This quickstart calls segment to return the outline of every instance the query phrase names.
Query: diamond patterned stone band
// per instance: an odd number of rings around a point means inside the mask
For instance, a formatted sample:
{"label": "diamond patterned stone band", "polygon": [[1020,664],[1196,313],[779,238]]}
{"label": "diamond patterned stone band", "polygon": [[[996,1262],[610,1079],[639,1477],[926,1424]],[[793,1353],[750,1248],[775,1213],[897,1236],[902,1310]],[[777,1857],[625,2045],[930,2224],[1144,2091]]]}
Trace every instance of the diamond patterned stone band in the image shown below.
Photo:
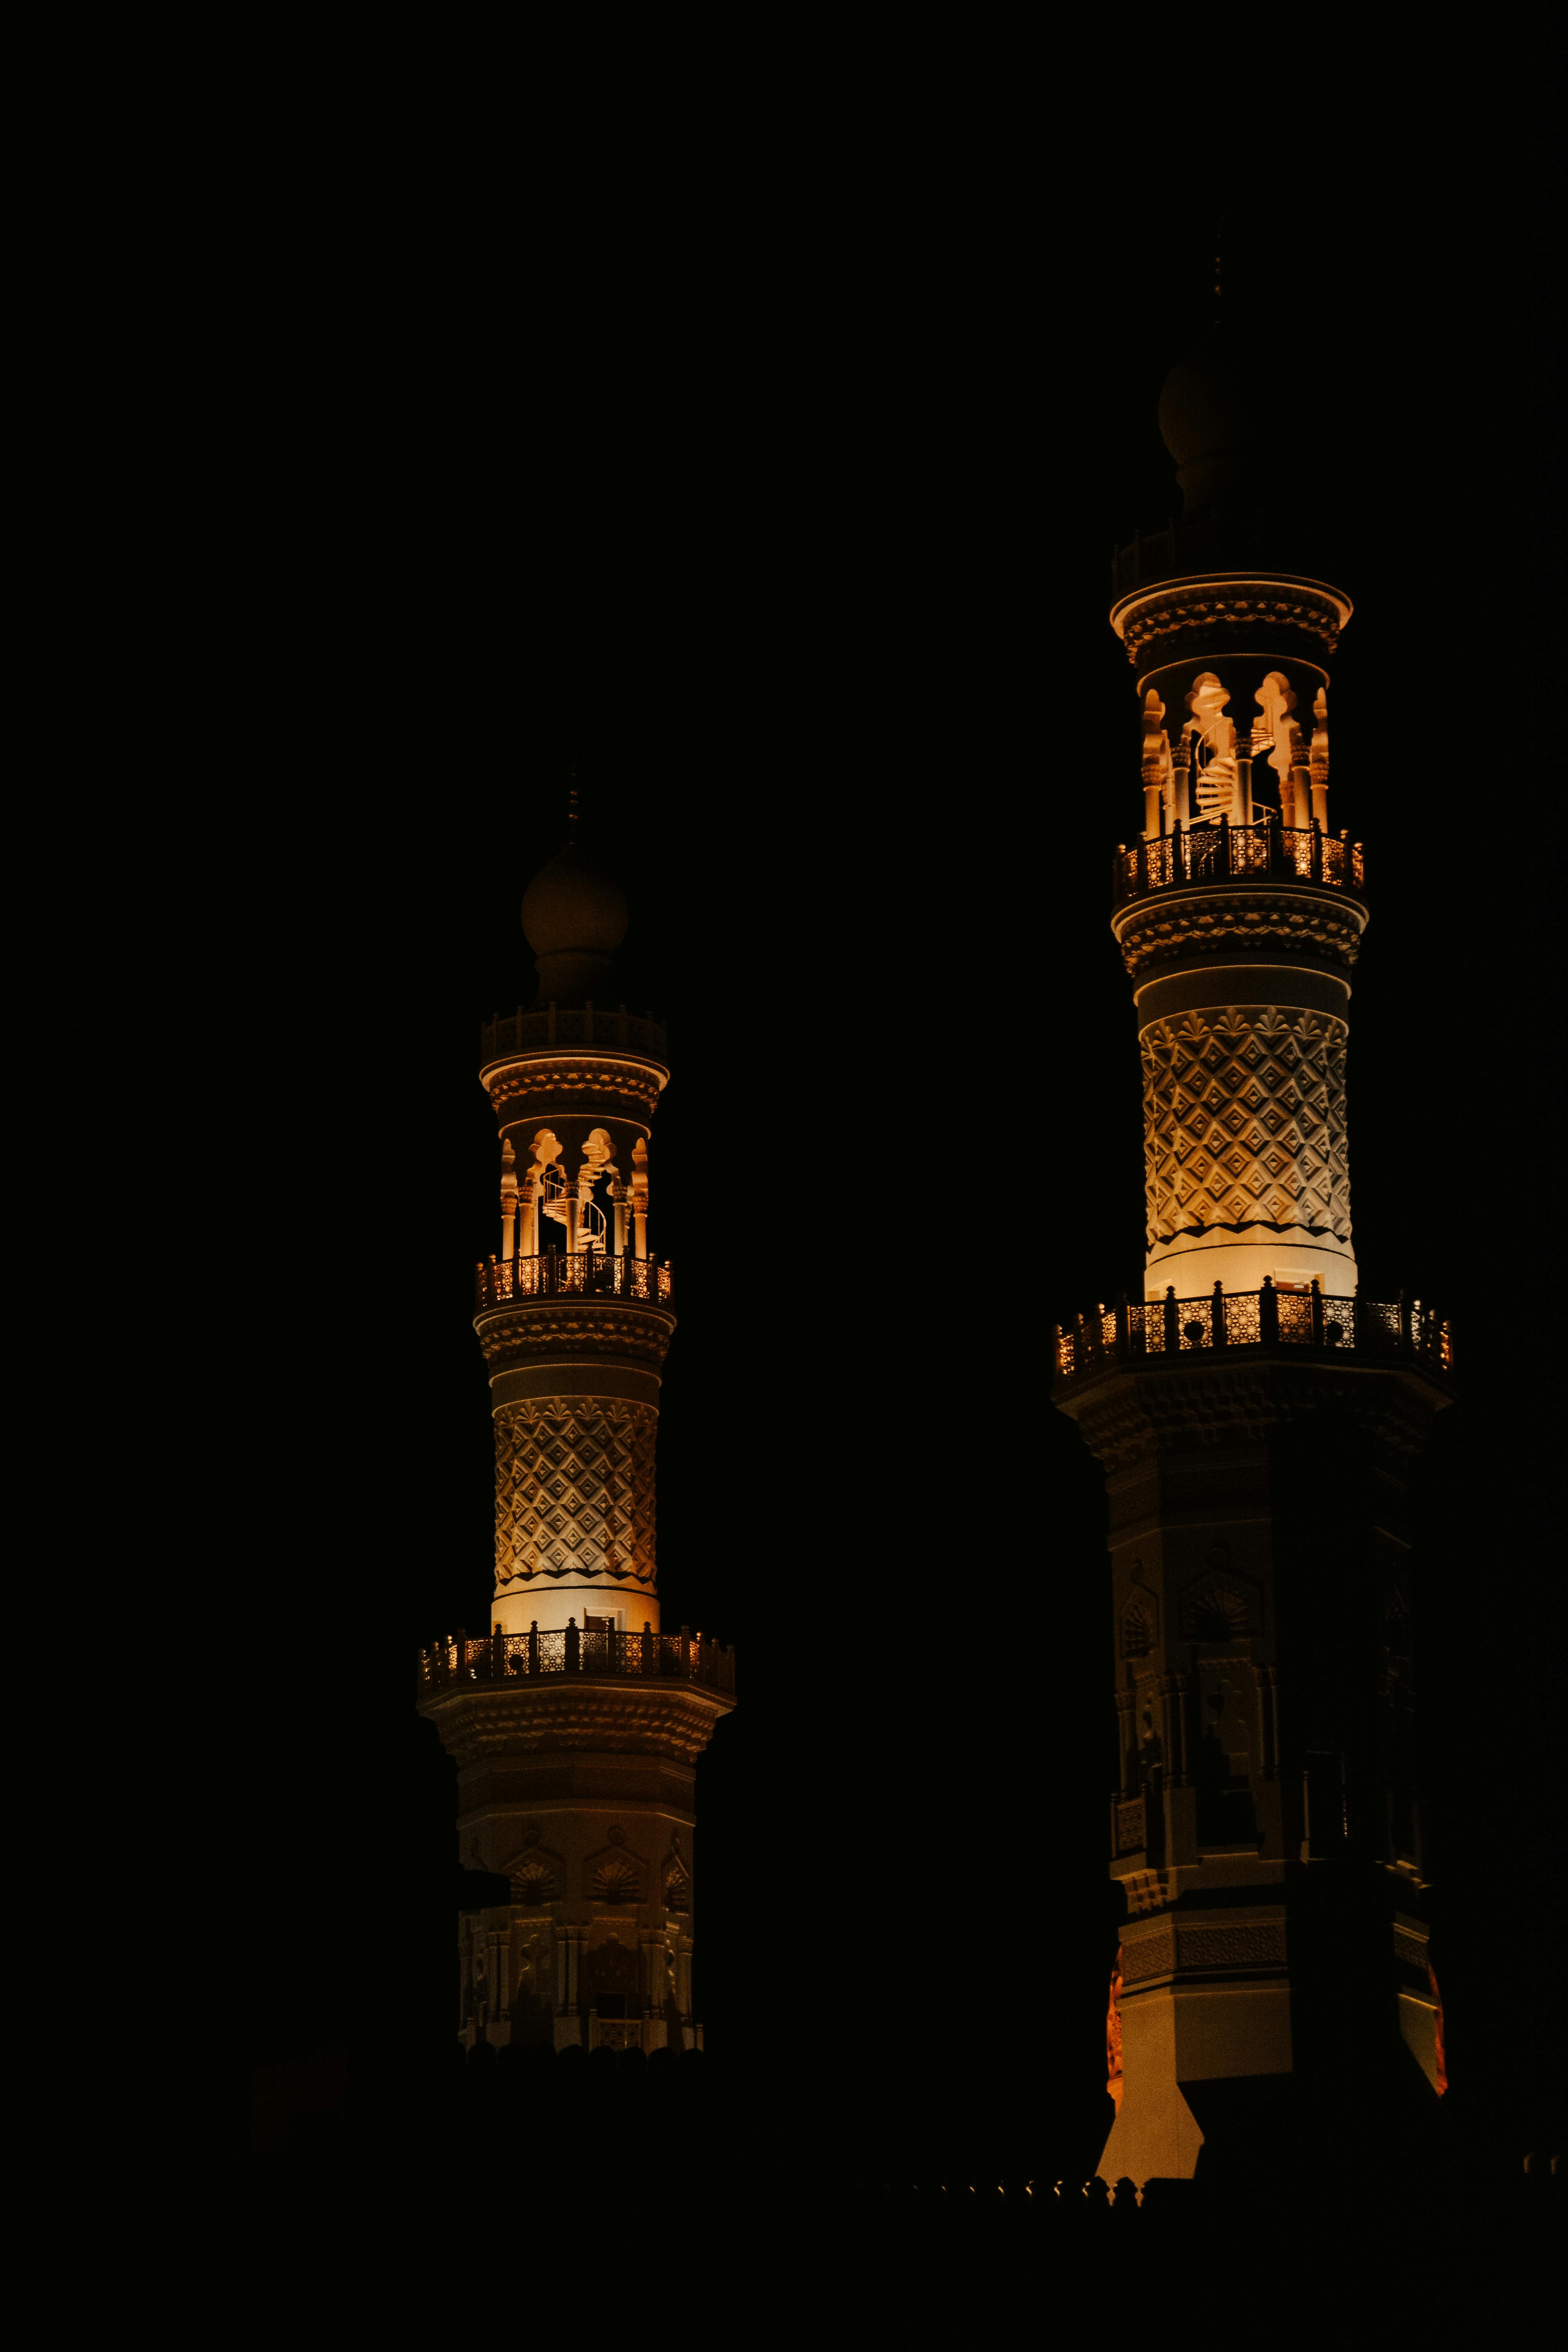
{"label": "diamond patterned stone band", "polygon": [[1265,1224],[1349,1240],[1351,1230],[1345,1099],[1346,1023],[1331,1016],[1273,1007],[1230,1007],[1154,1021],[1142,1032],[1149,1246],[1202,1228]]}
{"label": "diamond patterned stone band", "polygon": [[498,1592],[534,1580],[578,1576],[633,1577],[651,1590],[655,1581],[655,1444],[658,1412],[642,1403],[599,1398],[555,1398],[507,1405],[495,1414],[496,1482],[496,1570]]}

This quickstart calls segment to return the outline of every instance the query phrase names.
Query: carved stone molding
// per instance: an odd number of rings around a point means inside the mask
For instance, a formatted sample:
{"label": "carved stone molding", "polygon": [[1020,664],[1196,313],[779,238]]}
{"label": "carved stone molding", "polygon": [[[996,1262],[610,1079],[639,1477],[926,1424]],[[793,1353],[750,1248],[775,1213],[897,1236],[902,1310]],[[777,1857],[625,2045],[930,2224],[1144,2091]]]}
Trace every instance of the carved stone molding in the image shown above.
{"label": "carved stone molding", "polygon": [[1279,1426],[1320,1413],[1328,1406],[1348,1408],[1375,1440],[1401,1456],[1415,1456],[1426,1441],[1433,1414],[1450,1401],[1445,1392],[1414,1368],[1361,1370],[1348,1363],[1292,1364],[1277,1360],[1228,1366],[1195,1353],[1161,1363],[1111,1370],[1058,1401],[1058,1407],[1077,1422],[1091,1451],[1108,1472],[1121,1469],[1152,1453],[1189,1452],[1264,1442]]}
{"label": "carved stone molding", "polygon": [[534,1361],[551,1354],[617,1356],[661,1366],[675,1328],[675,1317],[658,1308],[632,1307],[617,1301],[574,1300],[569,1302],[520,1302],[484,1311],[476,1318],[475,1328],[490,1371]]}
{"label": "carved stone molding", "polygon": [[578,1050],[542,1054],[506,1062],[480,1072],[497,1115],[505,1121],[528,1114],[529,1105],[559,1108],[563,1098],[580,1098],[585,1103],[616,1102],[651,1118],[668,1074],[657,1064],[607,1054],[601,1056]]}
{"label": "carved stone molding", "polygon": [[1283,1968],[1287,1963],[1287,1933],[1284,1920],[1215,1925],[1196,1923],[1189,1925],[1177,1916],[1177,1963],[1179,1969]]}
{"label": "carved stone molding", "polygon": [[1121,1974],[1125,1987],[1171,1973],[1173,1969],[1175,1944],[1173,1920],[1169,1913],[1161,1916],[1153,1926],[1141,1933],[1123,1929]]}
{"label": "carved stone molding", "polygon": [[1267,1006],[1191,1012],[1151,1023],[1141,1034],[1143,1087],[1147,1232],[1150,1247],[1182,1234],[1260,1223],[1349,1240],[1351,1230],[1345,1096],[1346,1023],[1332,1016]]}
{"label": "carved stone molding", "polygon": [[1277,889],[1226,886],[1213,889],[1162,894],[1134,902],[1114,919],[1112,925],[1128,971],[1137,976],[1200,950],[1256,950],[1262,957],[1282,949],[1312,954],[1349,971],[1357,960],[1367,918],[1364,908],[1341,892],[1310,892],[1301,885]]}
{"label": "carved stone molding", "polygon": [[1165,1977],[1196,1971],[1286,1968],[1288,1958],[1286,1922],[1281,1918],[1227,1921],[1188,1920],[1179,1913],[1164,1913],[1147,1928],[1124,1927],[1122,1941],[1122,1979],[1127,1988]]}
{"label": "carved stone molding", "polygon": [[479,1765],[561,1749],[612,1751],[618,1754],[652,1755],[693,1766],[708,1744],[717,1722],[734,1706],[733,1697],[689,1684],[611,1684],[584,1678],[528,1685],[473,1686],[438,1691],[420,1699],[419,1711],[437,1724],[443,1744],[463,1771]]}
{"label": "carved stone molding", "polygon": [[1348,598],[1325,584],[1299,579],[1237,576],[1178,579],[1149,585],[1120,600],[1110,614],[1111,625],[1121,638],[1133,663],[1151,646],[1186,631],[1235,630],[1250,634],[1271,627],[1299,630],[1332,655],[1352,610]]}
{"label": "carved stone molding", "polygon": [[655,1444],[658,1415],[651,1407],[636,1402],[599,1399],[550,1399],[504,1405],[494,1416],[496,1459],[495,1528],[497,1592],[567,1575],[634,1577],[651,1591],[655,1579]]}

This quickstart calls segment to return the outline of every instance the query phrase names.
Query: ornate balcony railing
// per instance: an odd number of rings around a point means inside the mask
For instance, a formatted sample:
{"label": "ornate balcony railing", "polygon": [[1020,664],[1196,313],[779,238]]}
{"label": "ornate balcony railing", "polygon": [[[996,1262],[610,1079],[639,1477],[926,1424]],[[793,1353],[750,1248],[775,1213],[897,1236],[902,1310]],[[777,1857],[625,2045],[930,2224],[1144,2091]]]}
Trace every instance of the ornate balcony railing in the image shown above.
{"label": "ornate balcony railing", "polygon": [[683,1626],[678,1633],[622,1632],[606,1626],[578,1626],[574,1619],[565,1628],[470,1638],[462,1631],[420,1652],[417,1685],[422,1695],[437,1689],[574,1676],[596,1679],[674,1680],[693,1683],[726,1695],[734,1695],[734,1651]]}
{"label": "ornate balcony railing", "polygon": [[1418,1301],[1379,1302],[1363,1297],[1324,1297],[1315,1282],[1309,1292],[1281,1291],[1268,1281],[1258,1293],[1214,1293],[1178,1300],[1172,1287],[1161,1301],[1119,1301],[1113,1308],[1101,1307],[1054,1334],[1054,1370],[1058,1387],[1112,1365],[1208,1349],[1261,1350],[1287,1347],[1382,1360],[1413,1360],[1445,1376],[1453,1370],[1454,1351],[1450,1324]]}
{"label": "ornate balcony railing", "polygon": [[1298,879],[1363,894],[1364,865],[1362,845],[1351,844],[1347,834],[1330,835],[1318,827],[1287,828],[1272,822],[1235,826],[1223,817],[1216,823],[1184,827],[1179,822],[1168,834],[1117,850],[1113,862],[1113,906],[1119,907],[1160,889],[1185,884],[1232,880]]}
{"label": "ornate balcony railing", "polygon": [[671,1269],[657,1260],[599,1251],[569,1253],[556,1252],[504,1261],[493,1258],[476,1266],[476,1310],[521,1300],[558,1297],[623,1297],[667,1306],[672,1297]]}
{"label": "ornate balcony railing", "polygon": [[628,1051],[663,1065],[667,1045],[665,1029],[652,1019],[628,1014],[624,1005],[564,1009],[551,1003],[536,1011],[517,1010],[482,1026],[481,1051],[486,1064],[511,1054],[528,1054],[582,1046]]}

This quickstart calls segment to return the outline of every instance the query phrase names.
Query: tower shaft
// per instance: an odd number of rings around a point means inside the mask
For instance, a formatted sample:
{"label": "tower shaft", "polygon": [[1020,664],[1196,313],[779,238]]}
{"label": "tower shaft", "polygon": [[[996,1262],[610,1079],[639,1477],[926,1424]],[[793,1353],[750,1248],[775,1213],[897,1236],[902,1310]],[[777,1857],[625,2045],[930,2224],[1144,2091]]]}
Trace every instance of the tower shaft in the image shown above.
{"label": "tower shaft", "polygon": [[655,1446],[662,1370],[675,1324],[670,1271],[648,1251],[648,1148],[652,1116],[666,1078],[662,1033],[650,1022],[554,1003],[498,1023],[486,1034],[482,1079],[497,1114],[502,1147],[501,1251],[478,1268],[475,1326],[489,1374],[495,1441],[495,1595],[486,1632],[448,1637],[421,1657],[419,1704],[458,1765],[460,1853],[465,1864],[508,1879],[510,1901],[464,1915],[459,1928],[460,2029],[465,2043],[665,2049],[700,2045],[692,1987],[696,1760],[733,1699],[733,1659],[712,1641],[660,1625],[655,1546]]}
{"label": "tower shaft", "polygon": [[1126,1905],[1109,2021],[1115,2122],[1100,2169],[1137,2180],[1284,2158],[1313,2120],[1361,2118],[1396,2139],[1441,2083],[1440,2023],[1428,1972],[1411,1661],[1410,1478],[1434,1418],[1450,1399],[1448,1329],[1418,1304],[1361,1296],[1351,1234],[1345,1079],[1352,974],[1368,917],[1361,846],[1327,832],[1327,662],[1352,608],[1337,590],[1289,575],[1234,572],[1134,583],[1111,614],[1137,668],[1143,715],[1144,835],[1116,851],[1112,925],[1132,982],[1143,1075],[1148,1218],[1144,1295],[1081,1318],[1058,1339],[1056,1402],[1075,1420],[1105,1472],[1110,1505],[1119,1776],[1110,1802],[1110,1868]]}

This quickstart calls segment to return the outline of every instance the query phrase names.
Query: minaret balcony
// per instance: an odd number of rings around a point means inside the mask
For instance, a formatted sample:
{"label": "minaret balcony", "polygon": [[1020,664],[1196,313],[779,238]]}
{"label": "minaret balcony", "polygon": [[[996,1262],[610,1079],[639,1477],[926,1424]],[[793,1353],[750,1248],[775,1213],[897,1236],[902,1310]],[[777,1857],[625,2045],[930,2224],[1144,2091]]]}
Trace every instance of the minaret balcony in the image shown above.
{"label": "minaret balcony", "polygon": [[667,1052],[666,1031],[650,1017],[628,1015],[624,1005],[596,1007],[591,1003],[579,1009],[559,1008],[552,1003],[539,1010],[501,1016],[482,1027],[481,1055],[486,1065],[507,1058],[584,1046],[623,1050],[663,1066]]}
{"label": "minaret balcony", "polygon": [[1404,1360],[1446,1378],[1453,1371],[1454,1348],[1450,1324],[1419,1302],[1379,1302],[1359,1297],[1322,1297],[1315,1284],[1309,1292],[1285,1292],[1268,1283],[1261,1291],[1177,1298],[1173,1288],[1162,1301],[1121,1301],[1112,1308],[1100,1307],[1054,1335],[1054,1391],[1115,1367],[1224,1349],[1247,1358],[1284,1349],[1381,1364]]}
{"label": "minaret balcony", "polygon": [[683,1628],[677,1633],[622,1631],[605,1625],[578,1626],[574,1620],[566,1627],[509,1634],[498,1631],[487,1637],[468,1638],[463,1633],[435,1643],[419,1654],[418,1685],[421,1694],[487,1685],[522,1687],[545,1680],[565,1679],[689,1683],[732,1697],[735,1686],[733,1649]]}
{"label": "minaret balcony", "polygon": [[1274,822],[1237,825],[1223,818],[1218,823],[1184,826],[1178,823],[1168,832],[1118,849],[1113,863],[1113,907],[1119,908],[1163,889],[1218,883],[1303,882],[1342,891],[1359,899],[1364,898],[1364,864],[1362,845],[1351,843],[1347,834],[1332,836],[1315,824],[1309,828],[1285,827]]}
{"label": "minaret balcony", "polygon": [[671,1268],[655,1259],[604,1251],[550,1252],[535,1256],[488,1261],[476,1267],[476,1311],[521,1301],[550,1297],[628,1298],[667,1307],[672,1301]]}

